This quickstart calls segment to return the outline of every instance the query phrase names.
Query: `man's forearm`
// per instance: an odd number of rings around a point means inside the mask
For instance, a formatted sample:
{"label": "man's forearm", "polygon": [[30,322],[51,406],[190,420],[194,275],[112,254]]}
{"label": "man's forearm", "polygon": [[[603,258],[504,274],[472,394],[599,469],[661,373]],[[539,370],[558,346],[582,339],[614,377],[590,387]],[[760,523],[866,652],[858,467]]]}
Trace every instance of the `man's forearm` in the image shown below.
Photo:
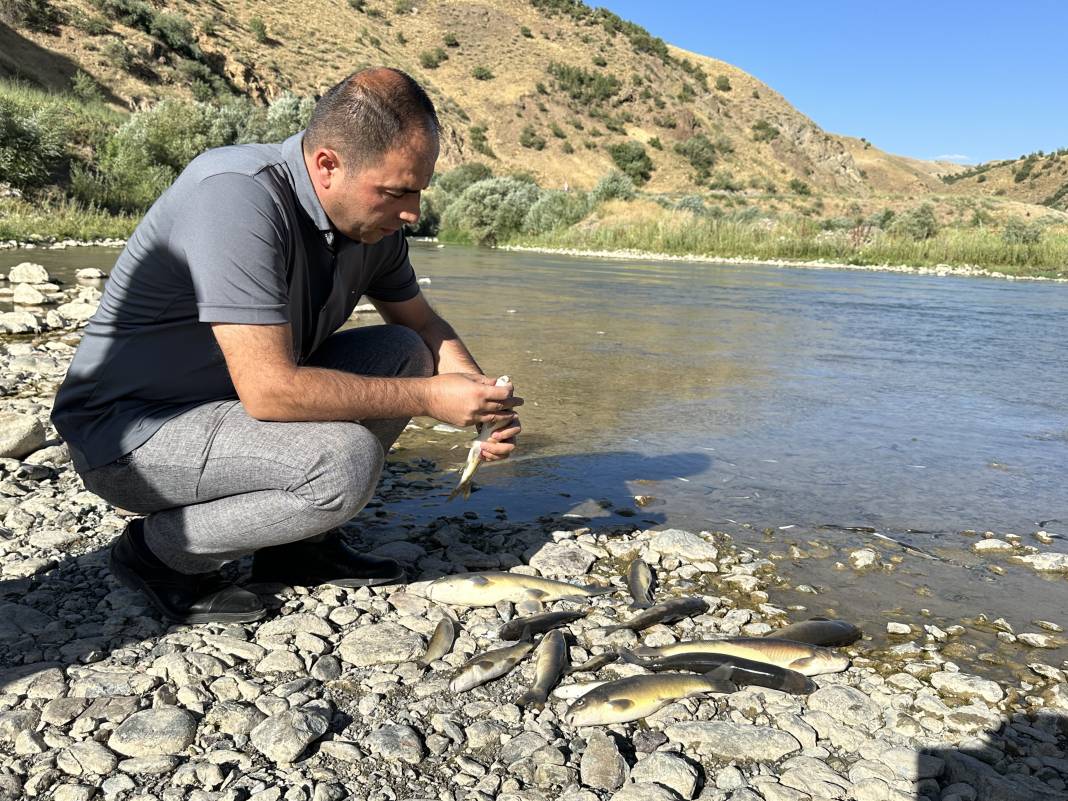
{"label": "man's forearm", "polygon": [[440,316],[434,315],[433,319],[422,329],[418,332],[434,358],[435,372],[439,374],[450,373],[483,373],[470,352],[463,343],[453,328]]}
{"label": "man's forearm", "polygon": [[356,375],[331,369],[312,367],[294,367],[291,373],[274,387],[267,398],[262,399],[257,407],[248,410],[251,415],[261,420],[284,421],[331,421],[383,419],[427,415],[429,382],[426,378],[386,378]]}

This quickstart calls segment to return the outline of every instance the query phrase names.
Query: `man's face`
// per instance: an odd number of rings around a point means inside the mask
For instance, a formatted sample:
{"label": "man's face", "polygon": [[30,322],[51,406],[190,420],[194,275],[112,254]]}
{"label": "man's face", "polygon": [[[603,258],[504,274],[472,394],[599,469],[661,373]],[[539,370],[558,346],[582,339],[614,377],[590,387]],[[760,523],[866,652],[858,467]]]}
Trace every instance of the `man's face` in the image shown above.
{"label": "man's face", "polygon": [[314,154],[315,164],[308,167],[319,173],[312,176],[321,202],[334,227],[348,238],[368,244],[374,244],[407,224],[414,225],[419,219],[420,194],[430,183],[438,152],[436,138],[415,134],[403,144],[388,151],[375,163],[352,169],[333,151],[324,151],[333,155],[325,160],[333,166],[324,165],[323,150]]}

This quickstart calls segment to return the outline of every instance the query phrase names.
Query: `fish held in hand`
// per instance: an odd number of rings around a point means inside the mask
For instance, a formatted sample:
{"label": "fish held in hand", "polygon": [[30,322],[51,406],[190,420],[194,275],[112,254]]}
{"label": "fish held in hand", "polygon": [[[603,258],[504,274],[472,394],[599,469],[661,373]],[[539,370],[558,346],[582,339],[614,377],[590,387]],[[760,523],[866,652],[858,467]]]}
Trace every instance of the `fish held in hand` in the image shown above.
{"label": "fish held in hand", "polygon": [[457,633],[456,624],[451,618],[443,617],[439,622],[428,644],[426,651],[422,657],[416,661],[416,665],[423,668],[446,655],[451,649]]}
{"label": "fish held in hand", "polygon": [[846,646],[858,641],[864,635],[861,629],[845,620],[815,617],[770,632],[764,636],[822,646]]}
{"label": "fish held in hand", "polygon": [[517,603],[524,601],[548,602],[567,598],[571,599],[606,594],[615,590],[611,587],[586,586],[516,573],[488,571],[447,576],[434,580],[425,588],[425,597],[440,603],[477,607],[493,606],[502,601]]}
{"label": "fish held in hand", "polygon": [[794,694],[809,694],[817,689],[816,684],[808,677],[796,671],[738,656],[723,654],[684,653],[645,660],[640,659],[627,649],[621,649],[620,656],[626,662],[653,672],[684,670],[704,674],[713,673],[738,685],[756,685]]}
{"label": "fish held in hand", "polygon": [[533,649],[534,642],[529,639],[513,645],[493,650],[474,656],[463,665],[448,686],[453,693],[465,692],[508,673]]}
{"label": "fish held in hand", "polygon": [[568,659],[566,642],[562,633],[558,630],[550,630],[538,645],[534,685],[516,701],[517,706],[544,705],[550,691],[559,679]]}
{"label": "fish held in hand", "polygon": [[[471,482],[482,461],[482,445],[489,440],[494,432],[508,425],[510,421],[508,418],[491,423],[483,423],[478,426],[476,437],[471,445],[457,485],[448,496],[447,501],[450,501],[458,495],[462,495],[465,500],[469,498],[471,493]],[[510,383],[510,376],[500,376],[493,385],[499,387]]]}
{"label": "fish held in hand", "polygon": [[782,639],[755,637],[737,637],[712,640],[698,640],[679,642],[663,646],[641,646],[633,649],[634,654],[643,657],[662,657],[686,653],[729,654],[794,670],[808,676],[841,672],[848,668],[850,661],[847,657],[841,656],[826,648]]}
{"label": "fish held in hand", "polygon": [[645,609],[653,606],[653,589],[655,582],[655,575],[650,566],[639,557],[631,561],[627,570],[626,581],[627,587],[633,599],[632,608]]}
{"label": "fish held in hand", "polygon": [[636,632],[660,623],[672,623],[708,611],[709,607],[708,603],[699,597],[673,599],[653,606],[638,614],[632,619],[621,624],[605,627],[604,632],[610,632],[627,629]]}
{"label": "fish held in hand", "polygon": [[498,638],[505,641],[513,641],[519,639],[528,628],[531,634],[540,634],[565,625],[580,619],[588,615],[591,610],[585,609],[576,611],[562,611],[548,612],[525,617],[517,618],[504,624],[498,631]]}
{"label": "fish held in hand", "polygon": [[576,700],[569,708],[565,716],[566,722],[575,727],[624,723],[647,717],[673,701],[699,694],[710,693],[730,693],[737,689],[734,684],[714,677],[679,673],[631,676],[601,684]]}

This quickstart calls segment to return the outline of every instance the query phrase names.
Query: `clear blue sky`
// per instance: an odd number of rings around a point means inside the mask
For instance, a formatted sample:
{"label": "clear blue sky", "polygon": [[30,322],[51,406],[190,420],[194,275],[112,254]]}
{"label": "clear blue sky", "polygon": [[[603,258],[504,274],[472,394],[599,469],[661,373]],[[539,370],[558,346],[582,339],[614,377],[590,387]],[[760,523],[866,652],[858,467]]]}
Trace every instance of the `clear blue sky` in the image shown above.
{"label": "clear blue sky", "polygon": [[926,159],[953,156],[956,161],[972,163],[1068,147],[1068,0],[1024,0],[1018,3],[975,0],[878,2],[830,0],[812,2],[713,0],[586,0],[592,6],[603,6],[674,45],[731,63],[768,84],[827,131],[867,138],[876,146],[893,153]]}

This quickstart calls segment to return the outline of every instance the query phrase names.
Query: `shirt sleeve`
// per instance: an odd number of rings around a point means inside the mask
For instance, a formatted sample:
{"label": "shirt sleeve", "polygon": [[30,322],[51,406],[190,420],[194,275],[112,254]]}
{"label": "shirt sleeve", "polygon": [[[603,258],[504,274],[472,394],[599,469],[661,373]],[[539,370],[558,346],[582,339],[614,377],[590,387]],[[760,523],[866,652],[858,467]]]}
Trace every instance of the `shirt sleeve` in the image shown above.
{"label": "shirt sleeve", "polygon": [[414,270],[409,259],[407,242],[402,232],[397,232],[374,246],[378,263],[365,294],[369,297],[387,302],[399,302],[411,299],[420,293]]}
{"label": "shirt sleeve", "polygon": [[193,283],[199,321],[258,324],[283,324],[288,322],[289,294],[286,276],[287,252],[284,217],[270,193],[250,175],[223,173],[204,178],[190,195],[181,217],[172,230],[172,243],[179,257],[185,260]]}

